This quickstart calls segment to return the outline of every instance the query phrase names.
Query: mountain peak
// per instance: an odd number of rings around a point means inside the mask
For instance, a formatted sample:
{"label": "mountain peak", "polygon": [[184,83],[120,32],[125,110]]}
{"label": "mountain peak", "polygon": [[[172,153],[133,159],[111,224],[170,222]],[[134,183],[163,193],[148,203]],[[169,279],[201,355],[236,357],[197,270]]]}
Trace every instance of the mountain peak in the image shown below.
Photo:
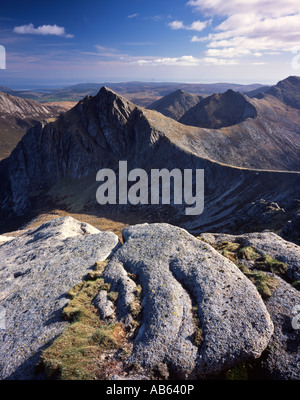
{"label": "mountain peak", "polygon": [[277,85],[279,85],[283,83],[289,83],[295,85],[299,85],[300,83],[300,77],[298,76],[290,76],[285,79],[281,81],[279,81]]}
{"label": "mountain peak", "polygon": [[184,124],[189,125],[206,128],[217,129],[230,126],[235,125],[249,118],[254,118],[258,115],[256,109],[244,95],[231,89],[229,89],[224,93],[212,95],[202,100],[194,107],[189,110],[179,121]]}
{"label": "mountain peak", "polygon": [[290,76],[283,80],[278,82],[275,86],[271,87],[268,91],[265,92],[266,95],[270,95],[275,97],[287,105],[296,109],[300,109],[300,100],[299,96],[300,86],[300,77],[296,76]]}
{"label": "mountain peak", "polygon": [[196,105],[202,98],[202,97],[186,92],[181,89],[179,89],[167,95],[156,101],[146,108],[157,111],[164,115],[177,121],[190,109]]}

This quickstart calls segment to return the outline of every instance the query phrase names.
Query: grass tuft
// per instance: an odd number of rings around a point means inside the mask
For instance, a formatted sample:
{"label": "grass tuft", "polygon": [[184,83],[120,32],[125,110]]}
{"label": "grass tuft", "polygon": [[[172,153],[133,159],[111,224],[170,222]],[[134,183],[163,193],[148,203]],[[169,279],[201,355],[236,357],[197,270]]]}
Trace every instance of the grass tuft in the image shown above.
{"label": "grass tuft", "polygon": [[284,277],[286,273],[288,270],[288,266],[283,262],[281,262],[275,259],[268,255],[265,255],[258,259],[255,264],[255,267],[260,270],[271,272],[279,276]]}
{"label": "grass tuft", "polygon": [[[46,373],[49,378],[65,380],[89,380],[94,379],[99,376],[101,368],[101,360],[106,351],[117,351],[126,335],[124,324],[117,323],[111,324],[105,322],[100,319],[96,309],[92,304],[94,297],[98,294],[100,290],[110,290],[110,286],[102,278],[92,278],[75,286],[69,291],[68,296],[71,299],[68,305],[63,309],[63,317],[71,323],[58,338],[54,341],[52,345],[43,352],[40,361],[40,365]],[[111,292],[111,296],[116,298],[118,294]]]}
{"label": "grass tuft", "polygon": [[256,287],[259,293],[262,297],[264,299],[265,299],[269,298],[279,285],[279,283],[276,279],[271,276],[266,275],[264,272],[260,271],[252,271],[248,269],[248,268],[241,264],[237,265],[241,271],[245,276],[251,280],[251,281]]}

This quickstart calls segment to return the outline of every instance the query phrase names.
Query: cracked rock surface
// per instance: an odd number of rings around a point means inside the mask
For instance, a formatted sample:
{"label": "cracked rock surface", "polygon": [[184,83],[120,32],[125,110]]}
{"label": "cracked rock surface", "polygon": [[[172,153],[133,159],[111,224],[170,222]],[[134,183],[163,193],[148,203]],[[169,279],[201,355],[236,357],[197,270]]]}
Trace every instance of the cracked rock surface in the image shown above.
{"label": "cracked rock surface", "polygon": [[74,285],[80,282],[97,261],[104,261],[119,244],[118,236],[110,232],[102,232],[87,224],[79,222],[70,217],[55,219],[42,225],[37,229],[32,229],[9,241],[0,245],[0,306],[5,316],[0,333],[0,379],[25,379],[32,378],[35,364],[38,363],[40,351],[62,332],[67,323],[61,319],[61,311],[68,301],[66,294]]}
{"label": "cracked rock surface", "polygon": [[[135,298],[135,291],[137,283],[142,286],[141,299],[141,322],[128,363],[136,363],[145,368],[153,368],[160,363],[164,363],[178,376],[185,378],[196,376],[203,377],[218,373],[242,362],[258,358],[266,347],[273,333],[273,325],[268,312],[254,285],[245,277],[233,263],[222,256],[209,245],[200,241],[181,228],[165,224],[143,224],[126,228],[123,232],[125,243],[115,254],[103,273],[102,277],[111,284],[111,289],[119,294],[116,304],[116,313],[118,320],[130,325],[132,321],[131,309]],[[193,305],[196,309],[204,339],[201,344],[196,344],[194,338],[196,328],[192,310]],[[107,303],[103,301],[103,315]]]}

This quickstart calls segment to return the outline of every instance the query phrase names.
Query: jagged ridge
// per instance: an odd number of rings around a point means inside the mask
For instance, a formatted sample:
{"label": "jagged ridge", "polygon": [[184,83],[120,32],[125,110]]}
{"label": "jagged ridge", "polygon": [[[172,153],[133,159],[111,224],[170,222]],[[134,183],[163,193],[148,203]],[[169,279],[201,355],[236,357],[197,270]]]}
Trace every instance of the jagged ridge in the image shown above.
{"label": "jagged ridge", "polygon": [[[205,170],[205,210],[203,214],[189,221],[182,219],[185,207],[175,206],[170,217],[179,224],[187,224],[192,229],[216,228],[237,226],[245,217],[243,213],[246,206],[262,198],[286,204],[292,198],[299,198],[300,174],[248,170],[231,167],[215,162],[221,152],[223,156],[222,160],[230,162],[236,160],[239,149],[232,146],[227,149],[216,145],[218,134],[223,136],[223,131],[211,131],[182,125],[156,112],[139,108],[106,88],[102,88],[96,97],[87,97],[71,110],[52,123],[39,125],[29,131],[14,151],[7,162],[0,164],[6,184],[1,193],[1,209],[6,214],[12,210],[21,216],[31,210],[33,198],[38,201],[40,193],[46,193],[54,184],[67,177],[80,187],[80,178],[91,176],[95,186],[95,176],[99,169],[104,167],[117,168],[119,160],[127,160],[129,170],[138,167],[150,172],[150,169],[196,168]],[[95,196],[96,188],[85,202],[85,207],[97,207]],[[252,153],[246,147],[241,157]],[[246,130],[246,126],[239,125],[238,130],[242,127]]]}

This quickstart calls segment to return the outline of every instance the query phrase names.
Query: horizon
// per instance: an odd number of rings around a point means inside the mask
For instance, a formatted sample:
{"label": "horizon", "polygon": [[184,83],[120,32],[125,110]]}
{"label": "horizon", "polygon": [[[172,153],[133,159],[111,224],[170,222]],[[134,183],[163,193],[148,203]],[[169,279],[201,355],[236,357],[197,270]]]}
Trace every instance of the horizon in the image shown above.
{"label": "horizon", "polygon": [[[35,86],[30,85],[23,85],[13,84],[6,87],[15,91],[26,91],[43,90],[47,91],[56,90],[67,88],[79,85],[99,85],[99,88],[109,84],[117,85],[118,84],[130,84],[134,83],[139,84],[148,84],[157,85],[161,84],[170,85],[180,84],[185,85],[220,85],[224,84],[229,85],[239,85],[243,86],[254,85],[263,85],[265,83],[257,82],[251,82],[247,83],[235,82],[215,81],[210,82],[178,81],[164,81],[166,80],[158,81],[117,81],[106,82],[108,81],[96,82],[84,82],[64,83],[53,85],[55,84],[44,84],[40,83]],[[277,84],[279,82],[275,82],[274,84],[265,84],[267,86],[272,86]],[[0,87],[6,85],[0,85]],[[279,81],[284,79],[284,78]]]}
{"label": "horizon", "polygon": [[71,2],[54,0],[37,4],[31,0],[25,3],[19,0],[12,0],[2,8],[0,15],[0,46],[4,46],[6,58],[6,69],[0,69],[0,85],[16,88],[61,87],[87,82],[100,82],[119,83],[135,81],[157,83],[208,83],[224,82],[228,83],[273,85],[288,76],[300,74],[300,3],[296,0],[251,0],[232,0],[225,3],[220,0],[172,0],[159,1],[137,0],[109,2],[90,0],[88,5],[76,0]]}

